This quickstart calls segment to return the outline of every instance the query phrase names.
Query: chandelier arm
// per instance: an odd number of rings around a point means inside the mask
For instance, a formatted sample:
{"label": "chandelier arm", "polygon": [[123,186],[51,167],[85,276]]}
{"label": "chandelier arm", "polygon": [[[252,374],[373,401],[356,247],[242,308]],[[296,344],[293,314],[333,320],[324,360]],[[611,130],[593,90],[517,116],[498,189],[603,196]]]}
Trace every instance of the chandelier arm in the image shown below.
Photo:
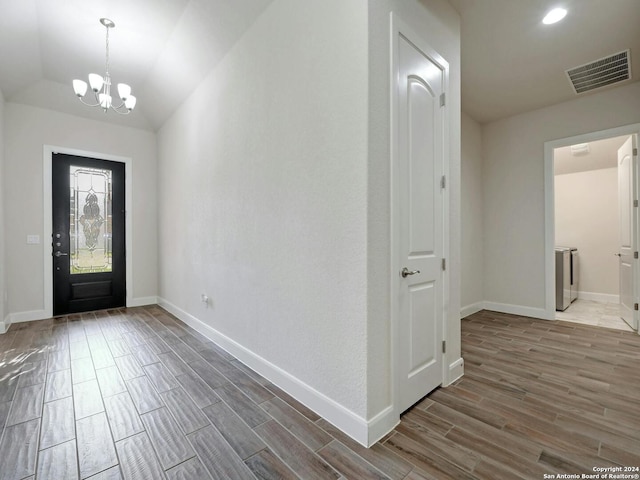
{"label": "chandelier arm", "polygon": [[114,109],[122,109],[123,107],[126,108],[124,102],[120,103],[119,105],[115,106],[112,103],[111,107]]}
{"label": "chandelier arm", "polygon": [[78,97],[78,98],[81,102],[82,103],[87,106],[94,107],[99,106],[100,104],[99,100],[98,102],[94,104],[86,102],[82,97]]}
{"label": "chandelier arm", "polygon": [[122,107],[119,107],[117,108],[112,106],[110,108],[115,112],[118,114],[123,115],[127,115],[131,113],[131,111],[129,110],[125,111],[121,111],[117,109]]}

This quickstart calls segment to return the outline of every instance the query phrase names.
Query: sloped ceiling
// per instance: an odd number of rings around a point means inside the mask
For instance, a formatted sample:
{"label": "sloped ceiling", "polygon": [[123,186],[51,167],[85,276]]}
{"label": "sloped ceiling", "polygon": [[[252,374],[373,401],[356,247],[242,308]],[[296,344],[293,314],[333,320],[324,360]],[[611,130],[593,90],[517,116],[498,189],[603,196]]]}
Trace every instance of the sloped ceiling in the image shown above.
{"label": "sloped ceiling", "polygon": [[[627,49],[631,49],[632,79],[623,84],[640,80],[640,0],[448,0],[461,15],[462,109],[476,120],[483,123],[565,101],[577,98],[565,74],[566,70]],[[543,25],[541,21],[546,12],[560,5],[569,11],[564,20],[554,25]],[[589,96],[601,90],[580,94]],[[622,84],[606,88],[616,88]]]}
{"label": "sloped ceiling", "polygon": [[[89,118],[155,131],[220,60],[264,10],[272,0],[0,0],[0,89],[7,101],[31,105]],[[132,92],[139,100],[133,114],[123,116],[84,106],[74,97],[71,82],[75,78],[85,79],[90,72],[105,74],[105,28],[98,22],[101,17],[111,18],[117,26],[110,33],[110,72],[114,83],[123,82],[132,86]]]}
{"label": "sloped ceiling", "polygon": [[[220,60],[273,0],[0,0],[0,89],[7,101],[26,104],[133,127],[156,130]],[[482,123],[568,100],[576,97],[565,75],[565,70],[626,49],[631,48],[633,81],[640,80],[640,0],[448,0],[461,15],[462,83],[463,110]],[[114,83],[130,83],[139,103],[132,115],[124,116],[85,107],[73,97],[71,82],[73,78],[85,79],[89,72],[104,74],[105,28],[98,22],[101,17],[111,18],[117,25],[111,32],[111,72]],[[570,11],[565,20],[553,26],[543,26],[540,19],[549,8],[564,5]]]}

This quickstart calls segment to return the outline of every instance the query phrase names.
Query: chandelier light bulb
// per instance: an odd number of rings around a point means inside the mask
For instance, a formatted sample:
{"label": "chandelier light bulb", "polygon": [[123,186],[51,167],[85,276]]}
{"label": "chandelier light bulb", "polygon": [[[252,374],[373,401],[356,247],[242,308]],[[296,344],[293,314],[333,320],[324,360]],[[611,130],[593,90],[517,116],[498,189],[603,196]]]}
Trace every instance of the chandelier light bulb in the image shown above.
{"label": "chandelier light bulb", "polygon": [[90,85],[92,90],[96,93],[100,91],[104,83],[104,80],[102,76],[98,74],[92,73],[88,75]]}
{"label": "chandelier light bulb", "polygon": [[128,84],[120,83],[117,86],[118,96],[122,102],[118,105],[114,105],[111,90],[112,83],[109,71],[109,29],[116,27],[113,21],[101,17],[100,22],[106,29],[106,51],[105,72],[104,76],[94,73],[88,74],[89,85],[93,93],[95,103],[90,103],[84,100],[84,97],[87,92],[87,83],[77,79],[73,80],[73,88],[75,94],[83,104],[93,107],[101,107],[106,112],[110,109],[117,113],[125,115],[130,113],[134,108],[136,104],[136,97],[131,94],[131,88]]}
{"label": "chandelier light bulb", "polygon": [[112,103],[112,98],[111,96],[107,94],[101,93],[100,95],[99,93],[99,98],[100,106],[104,109],[106,110],[111,107]]}
{"label": "chandelier light bulb", "polygon": [[124,103],[125,107],[126,108],[130,111],[133,110],[136,104],[137,100],[135,96],[131,95],[129,96],[128,96]]}
{"label": "chandelier light bulb", "polygon": [[117,87],[119,96],[122,100],[122,101],[126,101],[126,99],[130,96],[131,92],[131,87],[128,85],[123,83],[119,83]]}
{"label": "chandelier light bulb", "polygon": [[74,79],[73,82],[73,88],[75,93],[77,97],[82,97],[86,94],[87,88],[87,83],[83,81],[78,79]]}

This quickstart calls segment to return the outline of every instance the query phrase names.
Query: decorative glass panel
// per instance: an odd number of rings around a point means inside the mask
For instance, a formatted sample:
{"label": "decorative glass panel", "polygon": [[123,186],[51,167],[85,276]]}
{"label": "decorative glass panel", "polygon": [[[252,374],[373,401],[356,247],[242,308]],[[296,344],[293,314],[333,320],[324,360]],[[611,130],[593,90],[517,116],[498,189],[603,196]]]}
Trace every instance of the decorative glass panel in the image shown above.
{"label": "decorative glass panel", "polygon": [[112,272],[112,217],[111,213],[112,203],[112,171],[108,170],[75,166],[71,165],[70,173],[70,273],[75,274],[105,272]]}

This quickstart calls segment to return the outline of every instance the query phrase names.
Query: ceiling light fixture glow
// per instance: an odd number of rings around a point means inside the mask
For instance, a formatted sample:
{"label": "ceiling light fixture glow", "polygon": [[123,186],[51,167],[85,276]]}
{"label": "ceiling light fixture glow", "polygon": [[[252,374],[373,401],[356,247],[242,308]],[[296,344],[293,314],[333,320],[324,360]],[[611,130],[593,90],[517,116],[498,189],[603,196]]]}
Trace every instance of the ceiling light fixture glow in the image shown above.
{"label": "ceiling light fixture glow", "polygon": [[110,109],[120,114],[125,115],[131,113],[136,104],[136,97],[131,94],[131,88],[128,84],[120,83],[117,85],[118,95],[122,103],[116,106],[112,103],[111,88],[111,78],[109,72],[109,29],[115,27],[114,22],[106,18],[101,18],[100,22],[106,29],[106,48],[105,77],[94,73],[88,74],[89,84],[94,95],[96,103],[88,103],[83,98],[87,91],[87,84],[84,80],[73,79],[73,88],[76,95],[82,103],[88,106],[94,107],[98,106],[103,109],[105,113]]}
{"label": "ceiling light fixture glow", "polygon": [[554,8],[546,14],[542,21],[544,24],[548,25],[556,23],[563,19],[567,15],[567,10],[560,8]]}

